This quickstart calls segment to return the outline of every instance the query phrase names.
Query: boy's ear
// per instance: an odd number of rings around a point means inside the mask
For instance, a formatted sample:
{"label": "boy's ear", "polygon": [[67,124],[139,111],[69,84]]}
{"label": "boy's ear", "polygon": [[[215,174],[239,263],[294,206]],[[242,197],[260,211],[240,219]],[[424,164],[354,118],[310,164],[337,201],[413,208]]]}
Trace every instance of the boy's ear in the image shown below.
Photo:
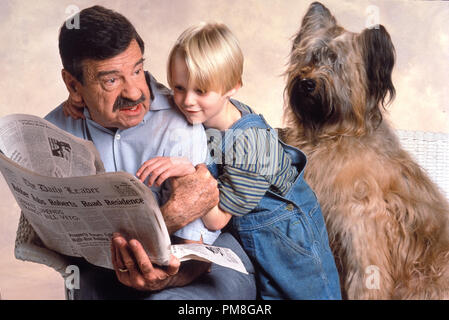
{"label": "boy's ear", "polygon": [[233,95],[237,93],[237,92],[241,87],[242,86],[241,83],[238,83],[237,85],[232,88],[232,89],[225,93],[225,96],[228,98],[232,97]]}
{"label": "boy's ear", "polygon": [[79,106],[84,104],[83,98],[81,94],[81,89],[82,85],[71,73],[64,69],[61,72],[62,77],[67,89],[69,93],[69,96],[71,100],[74,104]]}

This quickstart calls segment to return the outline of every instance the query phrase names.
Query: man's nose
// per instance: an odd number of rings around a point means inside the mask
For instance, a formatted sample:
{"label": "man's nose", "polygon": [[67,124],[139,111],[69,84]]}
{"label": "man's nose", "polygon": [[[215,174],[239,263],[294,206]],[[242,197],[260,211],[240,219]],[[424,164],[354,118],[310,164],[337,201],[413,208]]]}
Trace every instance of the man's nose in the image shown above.
{"label": "man's nose", "polygon": [[142,93],[141,91],[133,80],[125,80],[123,89],[122,90],[122,96],[131,100],[135,100],[139,99],[142,95]]}

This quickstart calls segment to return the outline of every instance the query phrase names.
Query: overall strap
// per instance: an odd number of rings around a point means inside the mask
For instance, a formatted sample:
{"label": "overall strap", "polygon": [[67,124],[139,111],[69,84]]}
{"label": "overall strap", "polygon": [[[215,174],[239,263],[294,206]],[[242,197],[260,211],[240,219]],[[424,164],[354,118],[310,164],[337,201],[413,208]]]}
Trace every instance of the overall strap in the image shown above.
{"label": "overall strap", "polygon": [[242,112],[243,116],[237,122],[232,125],[230,129],[240,129],[244,130],[251,127],[263,128],[264,129],[269,128],[268,124],[263,117],[262,114],[258,114],[254,113],[252,109],[248,106],[237,100],[231,98],[231,103],[239,110]]}
{"label": "overall strap", "polygon": [[224,144],[222,144],[223,148],[226,146],[233,144],[234,130],[239,130],[243,131],[249,128],[255,128],[264,129],[269,131],[273,129],[267,124],[267,123],[261,114],[260,115],[256,114],[247,114],[234,124],[230,129],[226,130],[224,137]]}
{"label": "overall strap", "polygon": [[[296,166],[299,174],[303,172],[307,162],[307,158],[304,153],[300,150],[292,146],[285,144],[278,136],[277,132],[272,128],[268,124],[264,118],[261,114],[257,115],[252,113],[244,116],[236,124],[230,128],[244,130],[248,128],[253,127],[264,129],[271,131],[276,137],[286,153],[289,154],[292,160],[292,164]],[[231,131],[230,134],[225,136],[224,140],[227,146],[228,140],[231,144],[232,142],[233,135]],[[241,103],[238,101],[233,101],[233,103],[237,103],[237,109]]]}
{"label": "overall strap", "polygon": [[[234,131],[243,131],[249,128],[258,128],[264,130],[271,130],[270,126],[267,124],[262,115],[252,114],[246,114],[227,130],[224,133],[221,138],[221,143],[220,147],[222,155],[221,159],[224,163],[224,159],[226,159],[226,153],[227,149],[233,147],[235,137],[237,133]],[[216,178],[221,175],[223,163],[218,164],[213,161],[211,157],[213,155],[208,153],[208,168],[212,175]],[[233,101],[234,104],[239,103],[238,101]]]}

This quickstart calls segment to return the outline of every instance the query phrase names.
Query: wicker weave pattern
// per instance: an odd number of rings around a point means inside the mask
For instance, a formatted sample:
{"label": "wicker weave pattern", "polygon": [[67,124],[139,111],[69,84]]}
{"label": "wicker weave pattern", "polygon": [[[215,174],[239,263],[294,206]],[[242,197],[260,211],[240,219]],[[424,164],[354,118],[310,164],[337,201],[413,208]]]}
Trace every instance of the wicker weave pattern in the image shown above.
{"label": "wicker weave pattern", "polygon": [[438,185],[448,200],[449,198],[449,134],[443,133],[438,133],[415,131],[398,130],[397,133],[400,139],[402,145],[414,158],[422,168],[426,170],[431,179]]}

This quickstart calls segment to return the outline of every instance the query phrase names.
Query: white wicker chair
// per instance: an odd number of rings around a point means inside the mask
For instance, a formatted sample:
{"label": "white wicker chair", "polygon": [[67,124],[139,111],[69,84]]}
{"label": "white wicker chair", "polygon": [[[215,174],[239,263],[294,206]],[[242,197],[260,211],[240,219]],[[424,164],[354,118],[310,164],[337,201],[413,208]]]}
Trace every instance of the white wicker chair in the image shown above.
{"label": "white wicker chair", "polygon": [[415,131],[398,130],[397,133],[403,146],[426,171],[430,177],[440,188],[448,200],[449,198],[449,134],[443,133],[438,133]]}

